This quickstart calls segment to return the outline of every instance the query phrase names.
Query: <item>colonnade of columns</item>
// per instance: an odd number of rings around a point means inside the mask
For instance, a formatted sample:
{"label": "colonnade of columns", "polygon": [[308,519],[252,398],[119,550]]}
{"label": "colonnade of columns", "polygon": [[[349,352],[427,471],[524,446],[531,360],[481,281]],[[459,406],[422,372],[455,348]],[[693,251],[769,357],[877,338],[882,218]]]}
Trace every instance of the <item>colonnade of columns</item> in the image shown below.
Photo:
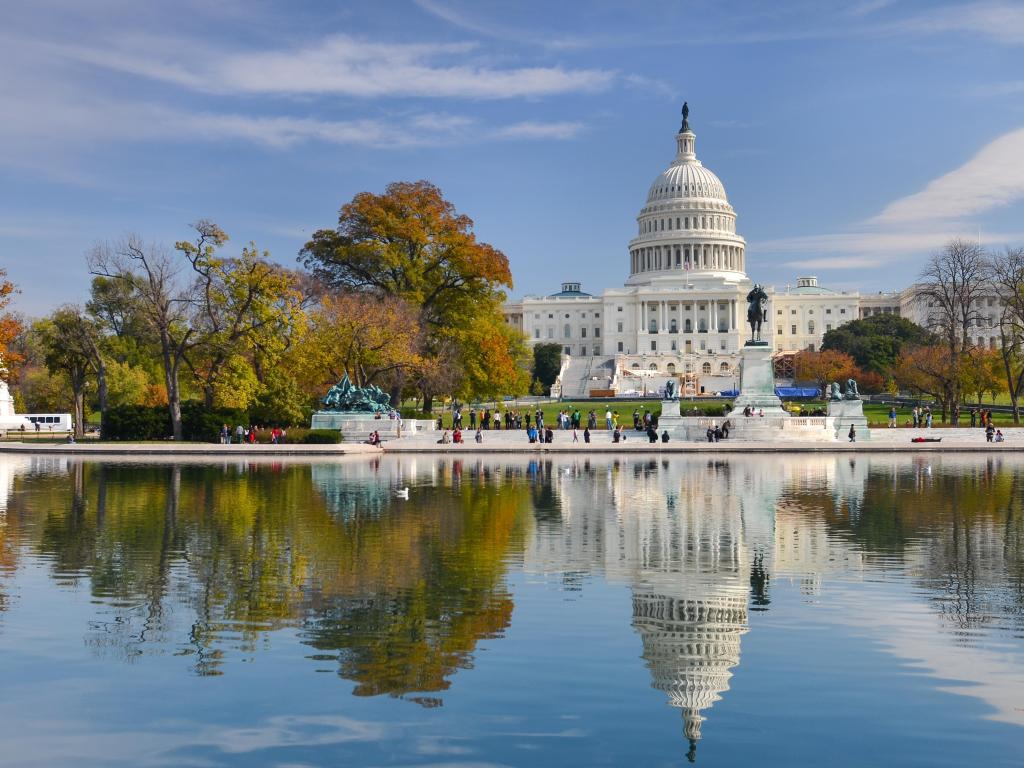
{"label": "colonnade of columns", "polygon": [[[737,299],[731,299],[722,307],[723,302],[716,299],[683,301],[662,299],[658,300],[639,299],[637,306],[637,327],[641,333],[663,333],[670,332],[691,333],[704,331],[719,332],[723,328],[730,332],[737,330]],[[676,320],[676,328],[672,329],[672,320]],[[703,306],[703,311],[699,310],[698,305]],[[675,312],[671,311],[673,307],[677,308]],[[702,327],[700,320],[705,320]],[[690,323],[686,324],[688,318]]]}
{"label": "colonnade of columns", "polygon": [[642,272],[668,269],[721,270],[744,271],[744,252],[742,247],[716,244],[696,245],[657,245],[633,249],[631,253],[631,274]]}

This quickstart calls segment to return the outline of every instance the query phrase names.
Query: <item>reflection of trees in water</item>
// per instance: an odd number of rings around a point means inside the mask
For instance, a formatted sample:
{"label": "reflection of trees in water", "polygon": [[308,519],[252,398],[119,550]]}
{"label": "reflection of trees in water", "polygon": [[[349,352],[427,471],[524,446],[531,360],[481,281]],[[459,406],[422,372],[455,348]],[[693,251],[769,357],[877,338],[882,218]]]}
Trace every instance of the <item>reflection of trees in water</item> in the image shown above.
{"label": "reflection of trees in water", "polygon": [[865,484],[864,503],[858,516],[852,517],[830,510],[828,517],[831,529],[851,536],[852,542],[870,554],[897,561],[932,592],[932,602],[946,624],[958,633],[994,622],[1009,620],[1019,626],[1024,606],[1024,548],[1022,544],[1020,465],[1004,466],[1001,457],[961,461],[945,470],[931,459],[918,457],[914,462],[872,466]]}
{"label": "reflection of trees in water", "polygon": [[[416,504],[389,499],[336,517],[312,482],[309,465],[116,465],[77,463],[68,475],[22,476],[24,514],[40,519],[32,548],[49,562],[54,579],[62,584],[87,580],[97,601],[96,617],[88,627],[86,641],[97,651],[130,660],[146,652],[171,652],[191,657],[195,673],[221,674],[226,654],[255,654],[260,637],[285,626],[300,627],[308,642],[337,651],[341,674],[356,681],[359,694],[444,690],[451,672],[469,665],[477,641],[498,635],[508,624],[513,606],[503,582],[509,548],[514,548],[528,497],[525,483],[498,486],[472,472],[421,492]],[[423,706],[438,703],[421,696]]]}

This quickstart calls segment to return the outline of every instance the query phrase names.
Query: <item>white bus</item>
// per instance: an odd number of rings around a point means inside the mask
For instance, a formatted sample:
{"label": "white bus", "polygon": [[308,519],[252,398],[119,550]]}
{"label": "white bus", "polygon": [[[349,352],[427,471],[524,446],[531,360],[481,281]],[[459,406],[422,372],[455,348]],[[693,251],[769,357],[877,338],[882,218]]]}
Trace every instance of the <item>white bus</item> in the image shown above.
{"label": "white bus", "polygon": [[70,432],[73,428],[73,423],[71,413],[62,413],[54,414],[50,414],[17,414],[27,419],[34,424],[38,431],[57,432]]}

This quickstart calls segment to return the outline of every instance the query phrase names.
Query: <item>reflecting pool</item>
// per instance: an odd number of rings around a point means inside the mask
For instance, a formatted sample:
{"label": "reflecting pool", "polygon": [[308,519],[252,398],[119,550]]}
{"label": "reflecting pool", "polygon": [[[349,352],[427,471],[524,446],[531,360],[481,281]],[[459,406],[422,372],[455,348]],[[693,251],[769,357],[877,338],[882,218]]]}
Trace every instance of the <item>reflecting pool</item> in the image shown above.
{"label": "reflecting pool", "polygon": [[466,766],[776,766],[1021,766],[1024,756],[1024,457],[789,455],[703,460],[697,457],[379,457],[328,461],[103,462],[40,456],[0,456],[0,766]]}

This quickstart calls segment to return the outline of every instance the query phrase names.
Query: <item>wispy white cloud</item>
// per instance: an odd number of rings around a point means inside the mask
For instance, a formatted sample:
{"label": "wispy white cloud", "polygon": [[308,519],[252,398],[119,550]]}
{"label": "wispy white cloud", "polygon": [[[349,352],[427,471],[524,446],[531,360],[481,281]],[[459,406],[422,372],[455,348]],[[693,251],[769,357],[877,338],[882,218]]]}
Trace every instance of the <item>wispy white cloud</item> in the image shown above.
{"label": "wispy white cloud", "polygon": [[[895,257],[911,256],[936,250],[952,239],[958,237],[973,240],[979,233],[951,228],[937,228],[925,231],[878,231],[847,233],[831,233],[753,242],[749,247],[752,253],[765,254],[813,254],[811,258],[793,259],[783,262],[784,267],[824,270],[860,269],[891,264]],[[983,234],[983,243],[987,246],[999,246],[1024,240],[1024,232],[996,232]]]}
{"label": "wispy white cloud", "polygon": [[583,130],[583,124],[576,122],[555,122],[523,121],[506,126],[496,131],[495,137],[505,139],[557,139],[561,140],[573,138]]}
{"label": "wispy white cloud", "polygon": [[995,139],[964,165],[930,182],[923,190],[890,203],[871,223],[889,225],[937,221],[960,220],[1024,199],[1024,129],[1019,129]]}
{"label": "wispy white cloud", "polygon": [[286,50],[226,52],[207,50],[201,55],[182,55],[176,46],[171,51],[150,41],[98,45],[48,44],[48,49],[56,55],[98,67],[173,84],[196,91],[220,94],[340,95],[356,97],[403,97],[503,99],[598,91],[611,87],[616,75],[613,71],[600,69],[570,69],[557,66],[501,69],[465,60],[476,47],[470,43],[438,44],[399,44],[359,40],[345,35],[333,35],[304,46]]}
{"label": "wispy white cloud", "polygon": [[923,34],[939,33],[978,34],[1006,44],[1024,44],[1024,4],[1017,2],[974,2],[953,4],[929,8],[924,12],[894,23],[892,27],[898,30]]}

